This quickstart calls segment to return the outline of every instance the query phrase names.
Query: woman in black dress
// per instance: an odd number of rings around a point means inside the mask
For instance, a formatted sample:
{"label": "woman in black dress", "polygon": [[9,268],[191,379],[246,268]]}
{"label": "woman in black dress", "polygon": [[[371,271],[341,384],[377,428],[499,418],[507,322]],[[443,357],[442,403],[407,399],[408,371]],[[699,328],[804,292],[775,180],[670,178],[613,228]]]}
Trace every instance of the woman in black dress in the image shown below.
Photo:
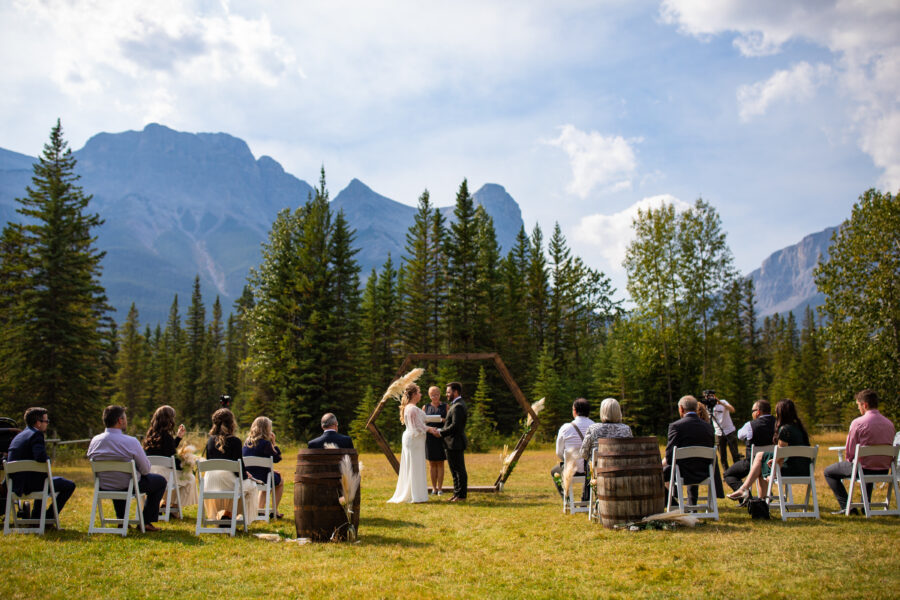
{"label": "woman in black dress", "polygon": [[[176,412],[170,405],[163,405],[156,410],[151,419],[149,427],[144,437],[142,445],[147,456],[154,456],[175,457],[176,477],[176,482],[183,505],[196,504],[197,498],[195,479],[192,470],[183,471],[181,461],[177,455],[177,449],[186,433],[185,427],[182,423],[175,432]],[[150,471],[168,477],[169,470],[165,468],[153,466]],[[171,508],[176,509],[178,504],[173,504]]]}
{"label": "woman in black dress", "polygon": [[[776,433],[772,443],[782,447],[789,446],[810,446],[809,437],[797,413],[796,407],[793,401],[789,399],[783,399],[776,404],[776,422],[775,427]],[[757,479],[770,479],[774,470],[772,463],[773,452],[761,452],[756,455],[749,474],[740,488],[727,497],[736,500],[746,500],[750,495],[750,488]],[[783,462],[779,459],[782,476],[794,476],[805,475],[809,474],[810,459],[803,457],[792,457]]]}
{"label": "woman in black dress", "polygon": [[[432,487],[431,493],[441,495],[444,476],[444,462],[446,457],[443,439],[429,434],[426,438],[426,458],[428,462]],[[424,407],[425,416],[438,415],[441,419],[440,423],[429,422],[428,426],[439,428],[443,426],[447,413],[447,404],[440,401],[440,389],[433,385],[428,392],[431,402]]]}

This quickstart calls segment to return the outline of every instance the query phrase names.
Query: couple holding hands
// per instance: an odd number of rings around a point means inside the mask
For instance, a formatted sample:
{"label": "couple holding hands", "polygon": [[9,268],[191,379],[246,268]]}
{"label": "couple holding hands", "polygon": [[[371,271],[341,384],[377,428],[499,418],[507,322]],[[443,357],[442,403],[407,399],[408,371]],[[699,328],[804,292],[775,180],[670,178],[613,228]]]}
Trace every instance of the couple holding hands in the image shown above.
{"label": "couple holding hands", "polygon": [[426,474],[426,436],[432,436],[443,444],[454,485],[454,493],[449,502],[465,501],[467,494],[467,475],[464,458],[464,453],[467,443],[465,432],[467,408],[462,398],[462,385],[456,381],[446,385],[446,395],[450,402],[443,427],[439,429],[427,425],[425,412],[417,406],[422,394],[417,384],[411,383],[404,390],[400,405],[400,420],[405,426],[402,442],[398,480],[394,495],[388,502],[393,503],[413,502],[419,503],[428,501],[428,490]]}

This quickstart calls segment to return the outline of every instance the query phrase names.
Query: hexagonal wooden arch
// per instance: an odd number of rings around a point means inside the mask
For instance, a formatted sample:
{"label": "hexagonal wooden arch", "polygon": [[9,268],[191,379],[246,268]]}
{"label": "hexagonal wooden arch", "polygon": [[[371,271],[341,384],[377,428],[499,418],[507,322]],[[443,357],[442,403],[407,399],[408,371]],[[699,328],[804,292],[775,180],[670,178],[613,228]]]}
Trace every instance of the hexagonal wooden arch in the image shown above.
{"label": "hexagonal wooden arch", "polygon": [[[395,379],[401,377],[414,362],[421,361],[445,360],[480,361],[487,360],[492,361],[495,366],[525,414],[531,418],[531,425],[521,436],[513,451],[512,458],[506,462],[493,486],[468,486],[468,492],[493,492],[500,491],[518,460],[539,426],[539,422],[536,415],[502,360],[498,353],[468,353],[448,354],[414,353],[406,356],[397,372]],[[376,442],[389,461],[395,471],[399,474],[399,462],[382,434],[375,424],[375,420],[384,408],[389,399],[383,399],[376,406],[367,422],[366,427],[372,434]]]}

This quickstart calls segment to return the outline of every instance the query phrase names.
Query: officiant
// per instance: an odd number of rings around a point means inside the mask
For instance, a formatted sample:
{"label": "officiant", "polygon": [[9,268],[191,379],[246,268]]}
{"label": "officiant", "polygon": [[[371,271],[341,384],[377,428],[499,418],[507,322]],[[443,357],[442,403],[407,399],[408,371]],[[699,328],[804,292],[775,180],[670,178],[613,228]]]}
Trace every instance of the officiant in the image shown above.
{"label": "officiant", "polygon": [[[430,492],[432,494],[441,495],[442,491],[445,467],[444,462],[446,458],[445,448],[441,438],[429,435],[426,439],[426,458],[428,462],[431,482],[432,486]],[[428,426],[440,429],[443,425],[447,415],[448,405],[441,401],[440,389],[432,385],[427,392],[431,402],[424,407]]]}

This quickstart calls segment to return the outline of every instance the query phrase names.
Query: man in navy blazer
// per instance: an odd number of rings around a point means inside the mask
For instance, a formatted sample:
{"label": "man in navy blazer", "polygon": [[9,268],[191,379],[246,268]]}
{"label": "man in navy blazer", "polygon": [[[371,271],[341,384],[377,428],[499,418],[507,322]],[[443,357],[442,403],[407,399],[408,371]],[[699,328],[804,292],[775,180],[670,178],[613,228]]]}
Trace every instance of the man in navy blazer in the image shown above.
{"label": "man in navy blazer", "polygon": [[323,435],[308,442],[308,448],[324,448],[326,444],[334,444],[337,448],[352,449],[353,447],[352,439],[348,436],[338,433],[338,422],[334,414],[330,413],[326,413],[321,420],[321,426],[324,432]]}
{"label": "man in navy blazer", "polygon": [[[44,434],[48,428],[49,422],[48,413],[46,409],[38,407],[33,407],[26,410],[24,417],[27,427],[12,440],[9,447],[8,461],[33,460],[40,462],[47,462],[48,458],[46,451]],[[11,474],[13,490],[16,494],[25,494],[42,490],[47,475],[39,473],[26,473]],[[57,511],[61,512],[64,506],[74,491],[76,485],[72,481],[59,477],[53,477],[53,485],[57,494]],[[39,519],[43,503],[39,500],[34,502],[30,518]],[[46,509],[48,518],[52,513],[50,505]]]}
{"label": "man in navy blazer", "polygon": [[[697,413],[698,402],[694,396],[685,396],[679,399],[678,408],[681,418],[669,425],[663,473],[666,485],[668,485],[671,470],[673,449],[677,447],[702,446],[714,448],[715,438],[713,426],[700,418]],[[678,467],[685,484],[696,483],[705,480],[708,476],[709,460],[700,458],[692,458],[679,461]],[[697,486],[691,486],[689,494],[692,503],[696,503],[697,497]]]}

